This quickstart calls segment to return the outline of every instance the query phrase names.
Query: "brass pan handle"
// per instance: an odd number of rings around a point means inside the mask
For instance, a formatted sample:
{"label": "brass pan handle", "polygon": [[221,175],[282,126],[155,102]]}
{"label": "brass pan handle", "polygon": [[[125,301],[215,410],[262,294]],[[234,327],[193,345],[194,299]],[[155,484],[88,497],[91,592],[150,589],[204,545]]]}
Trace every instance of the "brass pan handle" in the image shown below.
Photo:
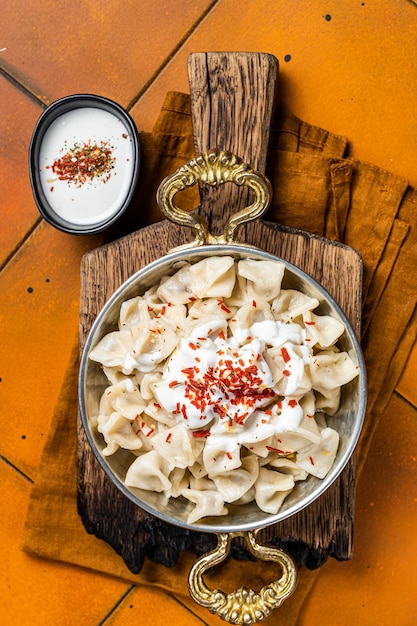
{"label": "brass pan handle", "polygon": [[[218,544],[215,549],[199,558],[192,567],[189,576],[189,588],[190,594],[194,601],[231,624],[243,624],[247,625],[260,622],[264,619],[287,598],[294,592],[297,582],[297,573],[295,564],[292,558],[280,549],[258,544],[256,540],[256,532],[221,533],[218,536]],[[210,590],[204,582],[203,575],[207,570],[224,561],[230,553],[231,539],[237,536],[243,536],[251,553],[260,560],[277,562],[281,568],[281,578],[263,587],[258,593],[251,589],[242,587],[228,594],[220,590]]]}
{"label": "brass pan handle", "polygon": [[[157,191],[157,201],[162,212],[168,219],[181,225],[194,228],[196,232],[196,237],[194,241],[180,248],[191,248],[206,244],[215,244],[236,243],[235,230],[239,225],[257,218],[264,214],[269,205],[271,196],[271,186],[268,180],[260,173],[253,170],[237,156],[225,151],[213,149],[192,159],[178,168],[176,172],[163,180]],[[226,224],[223,234],[216,237],[211,234],[204,219],[198,214],[180,209],[174,202],[174,197],[176,193],[199,182],[212,186],[219,186],[227,182],[232,182],[239,186],[244,185],[252,189],[255,194],[255,200],[251,205],[232,215]]]}

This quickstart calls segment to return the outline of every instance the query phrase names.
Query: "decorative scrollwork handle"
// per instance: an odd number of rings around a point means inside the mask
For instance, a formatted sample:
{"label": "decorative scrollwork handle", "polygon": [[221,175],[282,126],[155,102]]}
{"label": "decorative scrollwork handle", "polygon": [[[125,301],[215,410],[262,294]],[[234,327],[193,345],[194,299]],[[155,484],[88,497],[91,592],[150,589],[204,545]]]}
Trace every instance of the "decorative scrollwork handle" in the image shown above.
{"label": "decorative scrollwork handle", "polygon": [[[218,544],[215,549],[199,558],[192,567],[189,576],[189,589],[191,597],[199,604],[218,616],[225,621],[234,624],[243,624],[247,625],[260,622],[264,619],[287,598],[294,592],[297,582],[297,573],[295,563],[289,555],[279,549],[258,544],[254,532],[223,533],[218,535]],[[231,539],[236,536],[244,536],[250,552],[260,560],[277,562],[281,568],[281,578],[263,587],[259,592],[243,587],[227,594],[220,590],[210,590],[203,581],[203,574],[208,570],[224,561],[230,552]]]}
{"label": "decorative scrollwork handle", "polygon": [[[191,243],[181,248],[195,247],[203,244],[228,243],[235,242],[235,231],[239,225],[257,218],[264,214],[270,204],[271,186],[268,180],[260,173],[253,170],[237,156],[225,151],[213,149],[192,159],[177,169],[175,173],[163,180],[157,191],[157,200],[163,214],[172,221],[184,226],[188,226],[196,229],[196,239]],[[225,226],[224,233],[217,237],[211,234],[204,219],[197,214],[180,209],[174,202],[175,193],[194,185],[198,181],[211,186],[219,186],[227,182],[232,182],[239,186],[244,185],[252,189],[255,194],[255,200],[251,205],[232,215]]]}

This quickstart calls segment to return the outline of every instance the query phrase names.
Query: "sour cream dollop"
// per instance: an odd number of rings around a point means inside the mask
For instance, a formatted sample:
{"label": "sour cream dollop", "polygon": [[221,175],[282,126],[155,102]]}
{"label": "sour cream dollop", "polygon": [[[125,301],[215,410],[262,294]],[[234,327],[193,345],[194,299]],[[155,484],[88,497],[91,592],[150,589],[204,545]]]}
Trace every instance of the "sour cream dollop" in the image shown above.
{"label": "sour cream dollop", "polygon": [[255,339],[242,346],[238,346],[233,338],[227,337],[224,330],[220,330],[214,338],[204,335],[205,328],[195,329],[190,337],[182,339],[178,347],[168,361],[164,371],[162,382],[155,386],[155,393],[158,400],[165,409],[173,414],[190,429],[199,429],[208,425],[215,426],[217,432],[221,431],[227,433],[240,431],[249,417],[259,408],[268,404],[275,396],[271,371],[262,355],[265,346],[263,340]]}

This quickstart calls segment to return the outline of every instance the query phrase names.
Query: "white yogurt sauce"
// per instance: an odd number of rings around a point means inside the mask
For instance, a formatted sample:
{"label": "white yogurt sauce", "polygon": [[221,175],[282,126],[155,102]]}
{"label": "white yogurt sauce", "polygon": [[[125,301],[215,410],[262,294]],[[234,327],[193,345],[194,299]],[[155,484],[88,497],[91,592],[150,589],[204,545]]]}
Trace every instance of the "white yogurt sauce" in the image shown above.
{"label": "white yogurt sauce", "polygon": [[[268,319],[256,325],[258,337],[250,339],[247,330],[243,333],[248,342],[240,346],[235,335],[227,337],[227,324],[224,319],[216,330],[214,322],[195,328],[189,338],[183,338],[165,366],[161,382],[155,384],[154,391],[156,398],[164,409],[175,416],[178,422],[191,429],[205,429],[206,448],[221,449],[230,453],[242,445],[250,446],[264,442],[264,456],[268,453],[268,439],[277,433],[289,431],[299,427],[305,412],[299,403],[299,398],[293,396],[304,370],[304,362],[309,362],[308,349],[303,345],[301,357],[295,353],[290,339],[297,339],[301,345],[305,335],[295,332],[295,325],[277,324],[281,328],[272,333]],[[273,343],[283,345],[287,360],[284,364],[288,383],[284,398],[275,388],[271,371],[263,355],[265,345]]]}
{"label": "white yogurt sauce", "polygon": [[268,403],[275,394],[271,390],[273,383],[270,370],[262,356],[264,343],[255,339],[248,344],[239,348],[221,335],[213,340],[208,337],[182,339],[178,348],[168,361],[163,377],[163,381],[155,386],[155,393],[162,406],[173,414],[189,428],[198,429],[214,421],[221,424],[221,431],[228,432],[232,429],[241,429],[247,418],[258,408]]}
{"label": "white yogurt sauce", "polygon": [[[107,111],[93,107],[85,107],[72,110],[59,116],[50,126],[44,136],[40,150],[39,167],[42,189],[50,205],[58,216],[76,225],[92,225],[107,220],[119,210],[129,191],[134,172],[134,155],[132,138],[129,130],[121,119]],[[78,186],[70,181],[58,180],[51,167],[56,160],[60,158],[76,144],[88,143],[99,145],[103,141],[111,146],[111,155],[114,160],[114,166],[109,177],[97,177]]]}

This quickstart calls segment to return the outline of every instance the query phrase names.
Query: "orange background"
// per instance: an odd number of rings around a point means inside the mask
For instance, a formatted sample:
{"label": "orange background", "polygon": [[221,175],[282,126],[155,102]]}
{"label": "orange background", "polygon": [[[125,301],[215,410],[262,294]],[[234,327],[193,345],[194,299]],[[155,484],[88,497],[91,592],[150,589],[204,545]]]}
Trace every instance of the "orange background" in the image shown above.
{"label": "orange background", "polygon": [[[350,154],[404,177],[417,187],[417,55],[417,3],[409,0],[247,0],[243,3],[231,0],[86,0],[70,3],[59,0],[2,0],[0,40],[0,266],[1,312],[0,398],[3,432],[0,441],[2,574],[0,578],[0,624],[62,625],[135,624],[221,624],[220,620],[197,608],[193,602],[159,591],[132,587],[124,581],[68,565],[32,558],[19,550],[27,504],[78,325],[79,264],[82,254],[96,245],[98,239],[68,236],[47,225],[39,216],[30,189],[27,164],[28,146],[34,126],[44,107],[65,94],[88,92],[112,98],[130,111],[139,130],[151,131],[167,91],[188,91],[186,62],[189,52],[217,50],[265,51],[275,55],[280,62],[280,97],[287,109],[306,121],[350,138]],[[417,348],[414,349],[379,427],[358,486],[354,559],[347,563],[326,562],[299,620],[300,626],[390,625],[411,626],[417,618],[417,450]]]}

